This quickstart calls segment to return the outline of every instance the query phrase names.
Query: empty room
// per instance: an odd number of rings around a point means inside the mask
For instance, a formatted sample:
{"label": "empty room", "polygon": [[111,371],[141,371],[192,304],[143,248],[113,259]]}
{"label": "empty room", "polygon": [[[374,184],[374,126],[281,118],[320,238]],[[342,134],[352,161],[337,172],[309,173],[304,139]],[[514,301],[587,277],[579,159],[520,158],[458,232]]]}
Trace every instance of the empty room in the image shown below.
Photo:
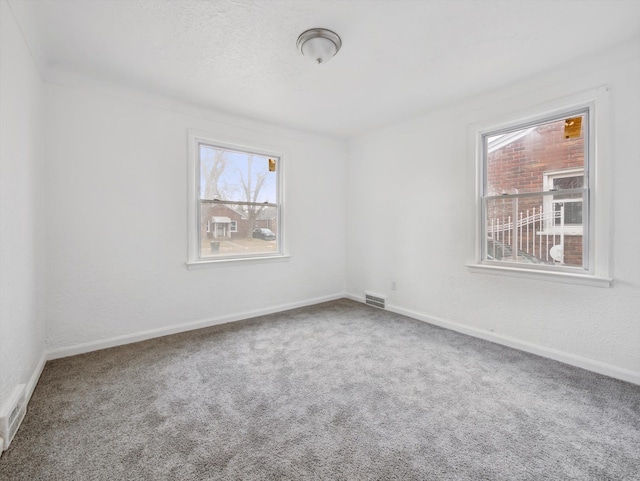
{"label": "empty room", "polygon": [[640,0],[0,0],[0,480],[621,480],[640,479],[640,161]]}

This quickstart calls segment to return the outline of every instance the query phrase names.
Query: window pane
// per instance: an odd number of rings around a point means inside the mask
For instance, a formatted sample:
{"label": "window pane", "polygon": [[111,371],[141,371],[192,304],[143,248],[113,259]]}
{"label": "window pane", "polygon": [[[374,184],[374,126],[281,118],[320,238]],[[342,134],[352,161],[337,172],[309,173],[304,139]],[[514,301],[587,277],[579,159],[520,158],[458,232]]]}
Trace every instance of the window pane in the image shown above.
{"label": "window pane", "polygon": [[201,202],[201,209],[200,258],[213,257],[246,256],[278,253],[278,208],[269,206],[246,206]]}
{"label": "window pane", "polygon": [[578,267],[583,266],[583,237],[581,229],[579,231],[560,228],[561,222],[565,227],[577,220],[578,210],[580,223],[582,219],[582,194],[566,194],[558,203],[554,201],[560,196],[551,194],[516,197],[508,196],[485,200],[485,228],[486,236],[484,254],[484,260],[524,264],[559,265]]}
{"label": "window pane", "polygon": [[544,187],[544,172],[575,168],[584,168],[585,139],[583,130],[586,122],[586,115],[574,117],[572,119],[580,118],[581,127],[576,137],[572,132],[568,139],[565,127],[565,118],[514,131],[485,137],[486,167],[486,186],[485,195],[489,196],[493,195],[538,192],[555,188],[560,189],[575,188],[571,185],[580,182],[575,174],[571,177],[554,179],[554,186]]}
{"label": "window pane", "polygon": [[278,163],[280,159],[259,154],[224,148],[204,143],[198,143],[199,161],[199,185],[200,233],[199,258],[222,257],[240,257],[279,253],[281,242],[279,235]]}
{"label": "window pane", "polygon": [[200,198],[244,202],[277,203],[277,172],[269,170],[269,157],[251,153],[228,150],[200,143]]}

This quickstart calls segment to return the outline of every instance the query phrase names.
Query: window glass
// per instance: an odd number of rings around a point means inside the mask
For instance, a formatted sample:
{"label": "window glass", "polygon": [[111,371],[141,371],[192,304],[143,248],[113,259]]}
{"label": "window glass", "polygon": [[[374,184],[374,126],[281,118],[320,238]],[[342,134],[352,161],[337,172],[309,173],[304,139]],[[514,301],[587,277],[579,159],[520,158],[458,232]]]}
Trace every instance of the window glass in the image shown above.
{"label": "window glass", "polygon": [[588,210],[588,185],[586,181],[587,153],[587,110],[536,123],[484,135],[483,226],[482,261],[517,264],[521,267],[534,266],[552,268],[587,268],[588,261],[585,249],[585,230],[583,226]]}
{"label": "window glass", "polygon": [[198,152],[199,189],[198,202],[200,225],[198,258],[238,258],[279,254],[281,250],[279,187],[279,157],[269,156],[254,152],[226,148],[203,142],[197,144]]}

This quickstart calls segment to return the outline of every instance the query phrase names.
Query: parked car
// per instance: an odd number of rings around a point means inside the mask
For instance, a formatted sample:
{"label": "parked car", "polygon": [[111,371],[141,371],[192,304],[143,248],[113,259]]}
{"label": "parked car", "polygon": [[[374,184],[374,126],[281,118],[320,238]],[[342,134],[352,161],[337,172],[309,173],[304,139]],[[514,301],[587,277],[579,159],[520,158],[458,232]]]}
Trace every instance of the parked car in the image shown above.
{"label": "parked car", "polygon": [[253,230],[253,232],[252,237],[261,239],[266,240],[275,240],[276,236],[274,232],[267,228],[257,228]]}

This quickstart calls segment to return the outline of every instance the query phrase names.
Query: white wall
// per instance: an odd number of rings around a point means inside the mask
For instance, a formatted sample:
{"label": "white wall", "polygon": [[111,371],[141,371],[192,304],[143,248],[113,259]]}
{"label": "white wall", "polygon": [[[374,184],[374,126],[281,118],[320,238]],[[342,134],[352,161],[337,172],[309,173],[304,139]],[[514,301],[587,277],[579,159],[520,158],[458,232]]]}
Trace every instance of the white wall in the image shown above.
{"label": "white wall", "polygon": [[[47,84],[47,241],[47,345],[53,358],[122,342],[119,336],[140,338],[281,309],[342,295],[345,282],[345,143],[200,110],[118,92]],[[285,154],[286,241],[292,258],[286,261],[248,262],[187,269],[187,129],[203,130],[222,141],[275,148]]]}
{"label": "white wall", "polygon": [[[347,213],[347,292],[361,298],[365,289],[388,296],[392,309],[443,325],[640,383],[640,234],[638,184],[640,169],[638,142],[640,127],[640,63],[637,40],[546,74],[382,130],[353,139],[349,146]],[[611,158],[613,177],[612,202],[612,274],[616,282],[613,288],[588,287],[535,280],[470,273],[464,264],[471,259],[474,239],[474,190],[475,160],[468,147],[471,125],[604,85],[611,85]],[[397,281],[397,291],[390,290],[391,280]]]}
{"label": "white wall", "polygon": [[43,310],[44,237],[43,186],[43,133],[42,124],[43,90],[42,82],[6,0],[0,0],[0,407],[17,384],[34,384],[43,365],[45,330]]}

